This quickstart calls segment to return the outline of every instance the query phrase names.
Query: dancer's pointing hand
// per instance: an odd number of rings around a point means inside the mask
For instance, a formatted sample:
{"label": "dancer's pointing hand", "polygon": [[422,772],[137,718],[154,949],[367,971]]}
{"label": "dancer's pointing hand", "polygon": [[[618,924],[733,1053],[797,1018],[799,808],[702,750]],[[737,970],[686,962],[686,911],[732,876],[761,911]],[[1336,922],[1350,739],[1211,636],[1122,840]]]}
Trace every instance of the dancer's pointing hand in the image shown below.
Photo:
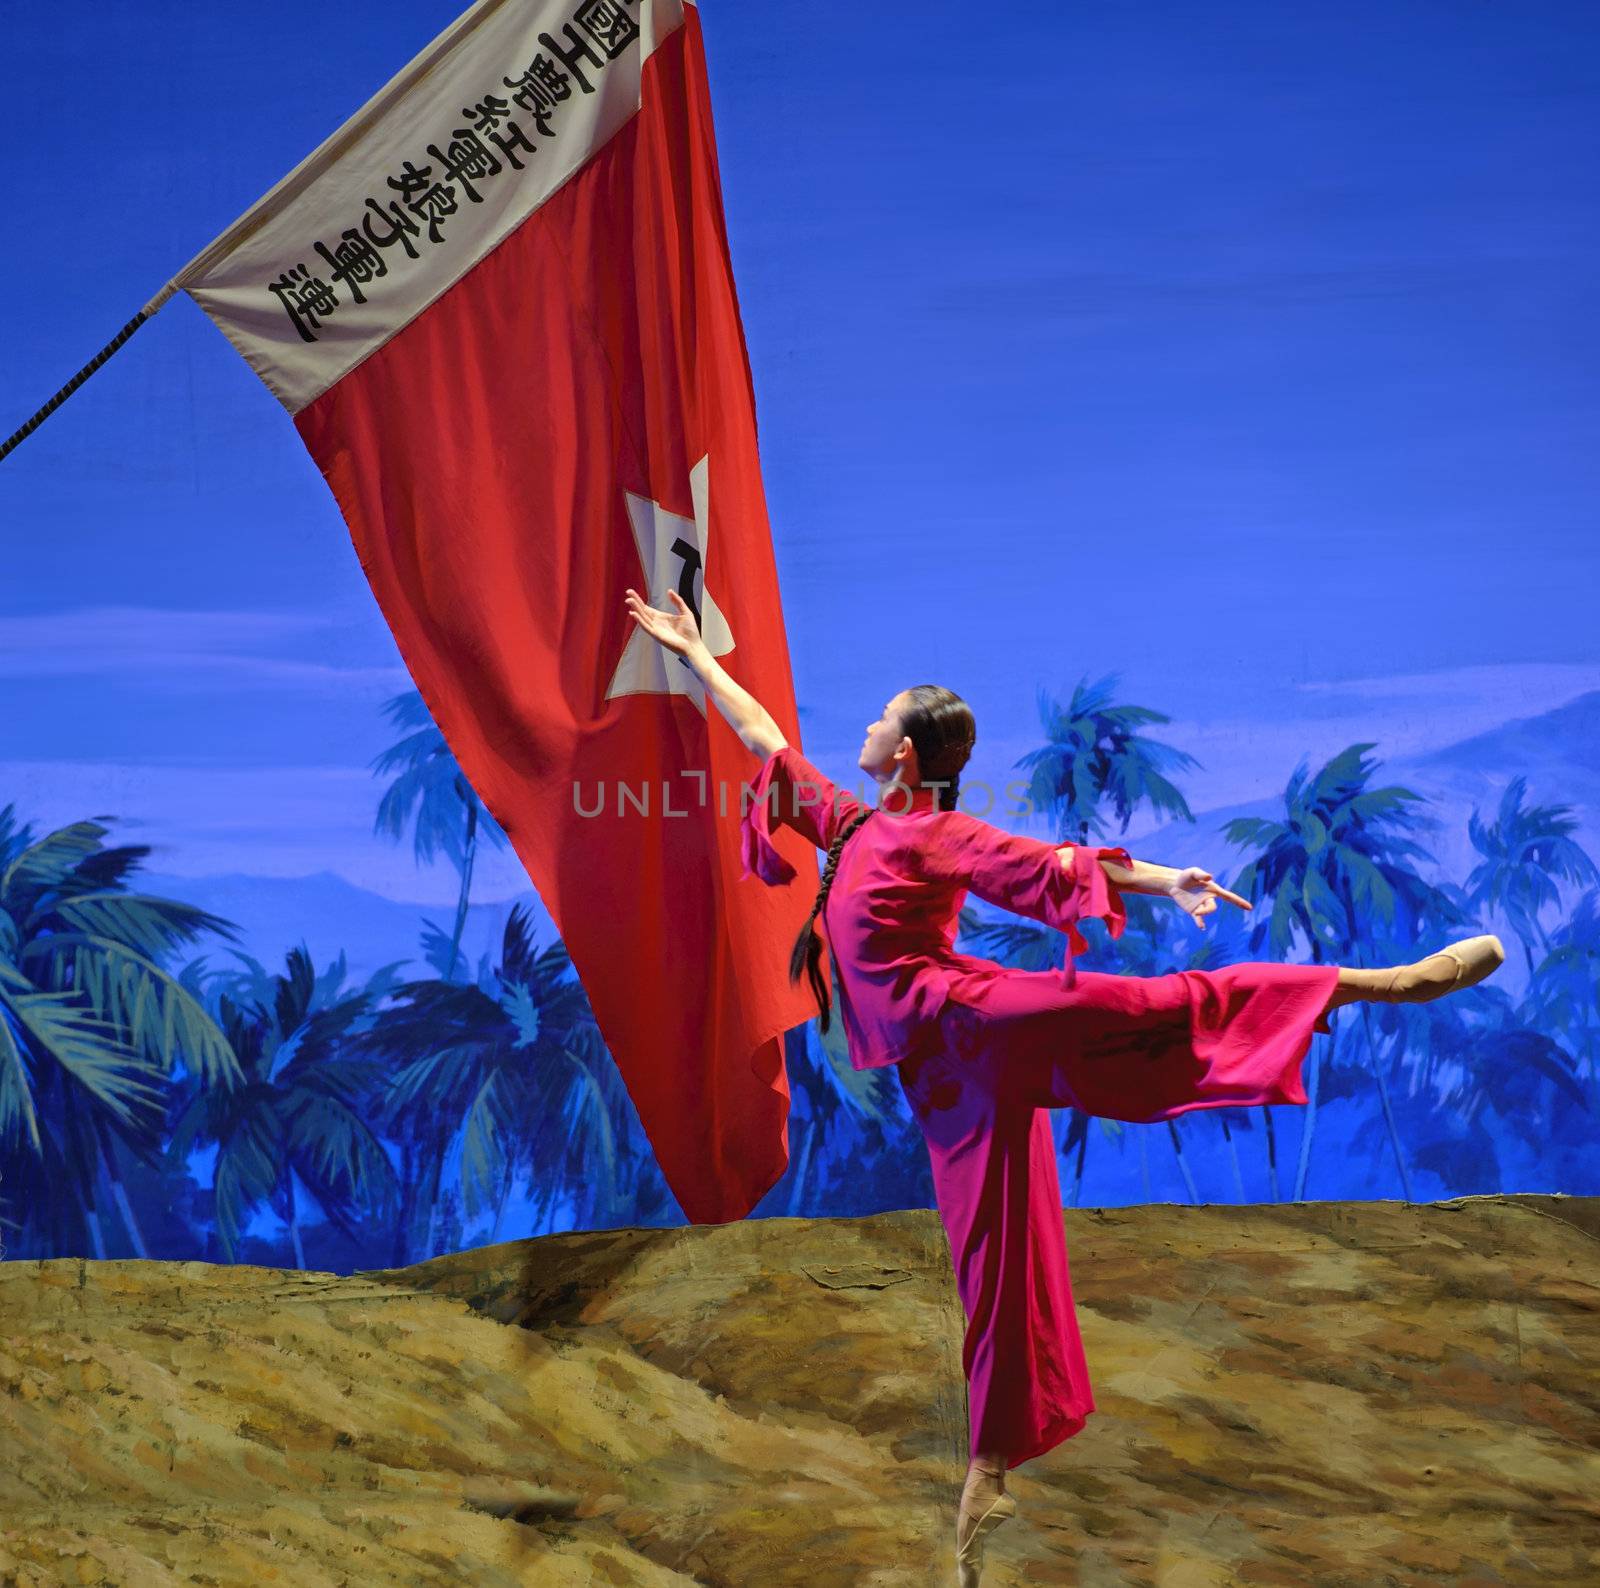
{"label": "dancer's pointing hand", "polygon": [[1206,916],[1215,911],[1218,899],[1224,899],[1246,910],[1252,910],[1253,906],[1247,899],[1218,885],[1210,873],[1202,868],[1190,867],[1179,871],[1172,883],[1170,897],[1204,930]]}
{"label": "dancer's pointing hand", "polygon": [[676,590],[669,590],[667,599],[674,604],[671,612],[650,607],[632,588],[625,591],[625,602],[629,612],[640,628],[668,649],[682,655],[690,655],[703,642],[692,610]]}

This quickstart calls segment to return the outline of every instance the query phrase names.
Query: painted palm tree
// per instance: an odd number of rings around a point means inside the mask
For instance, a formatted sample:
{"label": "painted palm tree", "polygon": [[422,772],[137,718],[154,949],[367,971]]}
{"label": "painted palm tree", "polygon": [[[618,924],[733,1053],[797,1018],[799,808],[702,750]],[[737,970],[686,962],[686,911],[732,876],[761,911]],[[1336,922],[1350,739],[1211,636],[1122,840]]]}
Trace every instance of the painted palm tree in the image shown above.
{"label": "painted palm tree", "polygon": [[1563,1033],[1576,1051],[1586,1057],[1589,1082],[1600,1107],[1600,893],[1592,890],[1582,896],[1567,921],[1549,934],[1547,954],[1536,970],[1528,996],[1536,1012],[1536,1022],[1543,1030]]}
{"label": "painted palm tree", "polygon": [[[1316,963],[1383,964],[1397,945],[1413,945],[1424,922],[1440,925],[1460,921],[1460,912],[1445,891],[1424,880],[1415,867],[1432,857],[1412,835],[1433,825],[1418,808],[1422,797],[1402,786],[1369,787],[1378,763],[1367,758],[1371,743],[1348,746],[1313,775],[1302,762],[1285,788],[1283,819],[1239,818],[1227,822],[1223,832],[1229,843],[1254,852],[1231,885],[1254,901],[1270,900],[1270,908],[1259,912],[1249,938],[1257,951],[1265,941],[1276,960],[1304,949]],[[1368,1005],[1364,1005],[1370,1060],[1405,1197],[1411,1198],[1409,1175],[1397,1133],[1384,1069],[1375,1046]],[[1308,1104],[1294,1191],[1295,1199],[1303,1199],[1316,1120],[1322,1047],[1313,1045],[1307,1084]]]}
{"label": "painted palm tree", "polygon": [[151,851],[144,845],[102,847],[110,817],[73,823],[37,839],[9,805],[0,810],[0,1148],[0,1193],[19,1202],[33,1243],[51,1256],[88,1249],[101,1258],[108,1250],[97,1187],[106,1182],[135,1256],[149,1255],[122,1177],[123,1152],[153,1165],[159,1158],[167,1079],[180,1064],[222,1087],[237,1083],[241,1073],[227,1040],[198,998],[161,964],[169,953],[209,932],[234,937],[233,924],[187,903],[128,890],[127,880]]}
{"label": "painted palm tree", "polygon": [[[408,1250],[420,1195],[430,1209],[423,1251],[432,1256],[440,1184],[448,1161],[459,1158],[464,1209],[469,1220],[492,1207],[494,1239],[520,1171],[525,1171],[541,1193],[534,1226],[549,1220],[561,1194],[571,1194],[573,1222],[586,1227],[609,1222],[632,1207],[628,1170],[633,1157],[630,1101],[598,1032],[586,995],[559,941],[541,950],[531,940],[527,909],[515,904],[507,917],[498,965],[481,964],[475,982],[438,978],[405,982],[395,989],[393,1005],[381,1012],[364,1043],[392,1077],[386,1115],[395,1131],[417,1143],[420,1183],[403,1204],[399,1239]],[[436,941],[430,952],[448,964],[449,946]]]}
{"label": "painted palm tree", "polygon": [[1500,911],[1523,944],[1530,979],[1535,969],[1535,951],[1548,952],[1549,940],[1541,919],[1543,912],[1559,904],[1561,882],[1588,888],[1600,880],[1595,863],[1572,836],[1579,825],[1569,806],[1525,806],[1526,780],[1520,776],[1513,778],[1503,793],[1494,823],[1485,823],[1476,808],[1469,817],[1469,834],[1475,850],[1483,857],[1467,879],[1466,890],[1473,905]]}
{"label": "painted palm tree", "polygon": [[1516,1189],[1505,1184],[1504,1147],[1516,1143],[1561,1184],[1555,1154],[1565,1142],[1579,1155],[1574,1162],[1592,1161],[1595,1147],[1595,1106],[1578,1078],[1576,1061],[1565,1045],[1538,1023],[1539,991],[1536,985],[1521,1004],[1502,989],[1483,985],[1439,1003],[1386,1009],[1382,1012],[1403,1026],[1414,1051],[1426,1056],[1414,1079],[1418,1125],[1424,1135],[1415,1162],[1439,1175],[1449,1196]]}
{"label": "painted palm tree", "polygon": [[1014,763],[1029,772],[1029,797],[1034,808],[1052,816],[1062,843],[1087,843],[1091,836],[1109,831],[1103,813],[1108,806],[1124,833],[1138,807],[1147,804],[1154,813],[1193,822],[1189,805],[1169,775],[1199,765],[1191,755],[1145,735],[1141,729],[1171,721],[1167,715],[1146,707],[1116,703],[1114,695],[1119,681],[1113,674],[1092,684],[1080,680],[1066,708],[1041,689],[1037,704],[1047,741]]}
{"label": "painted palm tree", "polygon": [[[911,1121],[900,1119],[896,1106],[898,1088],[884,1069],[857,1071],[851,1064],[842,1023],[835,1018],[825,1034],[815,1019],[786,1033],[786,1068],[793,1090],[806,1101],[806,1126],[796,1147],[791,1113],[791,1161],[783,1207],[788,1216],[802,1216],[809,1204],[814,1214],[830,1212],[823,1153],[835,1131],[854,1136],[857,1144],[871,1136],[885,1136]],[[860,1167],[854,1152],[844,1148],[852,1172]]]}
{"label": "painted palm tree", "polygon": [[392,698],[384,707],[393,724],[406,734],[372,761],[374,775],[396,774],[380,800],[375,822],[375,832],[400,840],[411,825],[414,857],[419,865],[430,864],[441,852],[458,871],[460,882],[446,980],[455,976],[467,916],[474,865],[480,841],[504,849],[508,836],[477,796],[427,709],[419,692],[411,691]]}
{"label": "painted palm tree", "polygon": [[[821,1052],[820,1031],[814,1038],[812,1021],[785,1032],[785,1069],[790,1084],[792,1100],[803,1099],[806,1105],[804,1131],[797,1130],[799,1112],[790,1107],[790,1155],[784,1211],[791,1217],[802,1216],[807,1192],[812,1189],[811,1173],[821,1158],[839,1101],[828,1075],[828,1058]],[[837,1033],[839,1022],[833,1021],[830,1035]]]}
{"label": "painted palm tree", "polygon": [[[1146,735],[1143,729],[1171,721],[1167,715],[1148,707],[1119,703],[1115,698],[1119,679],[1113,674],[1092,683],[1081,679],[1065,707],[1041,688],[1037,705],[1047,741],[1014,763],[1028,774],[1028,797],[1033,808],[1050,816],[1061,843],[1084,844],[1111,831],[1105,813],[1107,807],[1124,834],[1138,808],[1147,805],[1154,813],[1193,822],[1193,813],[1170,775],[1198,765],[1193,756]],[[997,922],[978,926],[972,936],[983,952],[1003,962],[1034,970],[1062,962],[1059,935],[1028,923]],[[1073,1159],[1071,1200],[1076,1206],[1081,1192],[1090,1121],[1076,1110],[1067,1110],[1058,1130],[1058,1152]],[[1195,1191],[1175,1125],[1170,1133],[1187,1186]],[[1120,1139],[1125,1129],[1119,1122],[1101,1120],[1101,1133]]]}
{"label": "painted palm tree", "polygon": [[180,1098],[168,1151],[180,1162],[198,1147],[215,1145],[214,1210],[218,1239],[226,1260],[235,1261],[243,1232],[253,1214],[265,1204],[283,1221],[297,1268],[305,1268],[300,1194],[303,1189],[326,1218],[353,1240],[359,1238],[356,1221],[364,1213],[384,1217],[394,1199],[394,1170],[370,1119],[382,1076],[372,1057],[360,1051],[357,1039],[371,1022],[373,1002],[391,986],[394,967],[384,967],[363,989],[346,990],[346,962],[342,953],[320,977],[304,945],[288,951],[285,974],[268,973],[256,960],[234,951],[243,968],[208,972],[198,963],[188,970],[193,983],[203,986],[242,1071],[243,1083],[222,1088],[197,1077]]}

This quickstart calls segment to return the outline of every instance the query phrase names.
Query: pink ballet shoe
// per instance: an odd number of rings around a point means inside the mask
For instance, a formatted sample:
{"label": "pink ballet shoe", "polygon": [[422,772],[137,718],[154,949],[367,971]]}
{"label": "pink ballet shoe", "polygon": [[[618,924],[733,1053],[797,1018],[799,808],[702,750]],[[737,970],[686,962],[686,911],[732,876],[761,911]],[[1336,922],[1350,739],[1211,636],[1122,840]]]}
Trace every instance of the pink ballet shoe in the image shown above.
{"label": "pink ballet shoe", "polygon": [[1476,936],[1451,945],[1412,964],[1395,968],[1389,975],[1387,985],[1378,986],[1371,995],[1377,1001],[1392,1003],[1412,1003],[1425,1002],[1474,985],[1484,980],[1504,962],[1504,949],[1498,937],[1491,934]]}
{"label": "pink ballet shoe", "polygon": [[[964,1495],[957,1522],[957,1562],[960,1588],[979,1588],[985,1539],[1001,1524],[1017,1513],[1016,1500],[1008,1493],[1001,1493],[979,1514],[968,1508]],[[962,1520],[975,1516],[970,1532],[963,1535]]]}

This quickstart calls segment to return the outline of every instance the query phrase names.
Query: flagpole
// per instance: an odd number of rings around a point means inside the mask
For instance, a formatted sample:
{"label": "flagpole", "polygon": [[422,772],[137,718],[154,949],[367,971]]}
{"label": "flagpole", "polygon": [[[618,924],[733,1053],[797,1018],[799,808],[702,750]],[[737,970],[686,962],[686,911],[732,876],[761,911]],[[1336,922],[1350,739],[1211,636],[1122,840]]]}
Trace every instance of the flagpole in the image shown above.
{"label": "flagpole", "polygon": [[5,458],[132,337],[135,331],[158,311],[178,290],[178,279],[170,281],[85,365],[15,432],[0,444],[0,461]]}
{"label": "flagpole", "polygon": [[133,336],[134,332],[194,276],[201,273],[215,258],[233,249],[314,179],[388,110],[395,100],[426,76],[461,40],[507,0],[477,0],[457,20],[411,60],[406,67],[173,277],[113,338],[17,431],[0,444],[0,460],[4,459]]}

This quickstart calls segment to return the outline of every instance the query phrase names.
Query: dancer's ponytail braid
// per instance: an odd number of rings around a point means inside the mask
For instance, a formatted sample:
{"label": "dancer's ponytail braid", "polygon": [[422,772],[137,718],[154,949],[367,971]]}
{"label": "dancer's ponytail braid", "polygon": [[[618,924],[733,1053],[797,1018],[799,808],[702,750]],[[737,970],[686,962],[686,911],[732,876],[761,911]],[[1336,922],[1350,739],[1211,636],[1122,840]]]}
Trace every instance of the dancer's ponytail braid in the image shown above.
{"label": "dancer's ponytail braid", "polygon": [[790,982],[798,982],[803,972],[807,977],[818,1003],[820,1030],[828,1032],[830,1024],[831,998],[821,965],[822,941],[815,929],[815,923],[827,900],[844,845],[855,830],[874,814],[874,807],[863,810],[843,827],[829,848],[817,897],[792,949],[789,970]]}

